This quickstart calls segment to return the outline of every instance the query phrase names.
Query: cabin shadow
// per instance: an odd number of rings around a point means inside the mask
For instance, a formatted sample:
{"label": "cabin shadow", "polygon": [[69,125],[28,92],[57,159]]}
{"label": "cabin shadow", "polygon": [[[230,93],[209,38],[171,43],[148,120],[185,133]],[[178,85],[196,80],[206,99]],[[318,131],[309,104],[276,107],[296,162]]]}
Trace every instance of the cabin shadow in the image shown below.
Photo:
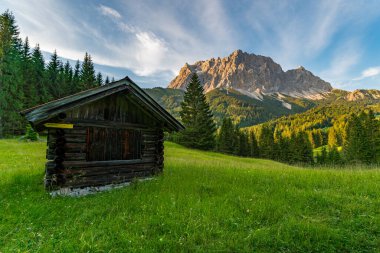
{"label": "cabin shadow", "polygon": [[131,181],[135,178],[147,178],[163,171],[164,163],[164,131],[172,132],[184,129],[183,125],[179,122],[131,80],[127,77],[116,82],[82,92],[41,105],[21,112],[38,132],[47,129],[48,135],[46,156],[48,160],[46,164],[45,183],[46,189],[53,190],[64,188],[77,188],[93,186],[101,186]]}

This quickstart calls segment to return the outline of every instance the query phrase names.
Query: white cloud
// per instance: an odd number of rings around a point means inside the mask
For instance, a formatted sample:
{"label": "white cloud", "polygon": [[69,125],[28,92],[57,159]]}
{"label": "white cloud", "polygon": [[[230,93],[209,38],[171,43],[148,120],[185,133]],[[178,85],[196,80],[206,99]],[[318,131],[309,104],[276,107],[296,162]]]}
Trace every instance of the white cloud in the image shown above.
{"label": "white cloud", "polygon": [[361,79],[367,78],[370,77],[376,76],[380,74],[380,66],[375,66],[377,67],[371,67],[367,69],[362,72]]}
{"label": "white cloud", "polygon": [[137,42],[138,42],[137,46],[138,50],[137,49],[136,59],[139,64],[138,68],[135,67],[137,74],[142,75],[148,75],[154,73],[158,69],[160,69],[160,65],[162,65],[165,59],[165,56],[168,51],[168,49],[165,44],[163,40],[156,37],[153,33],[142,32],[136,34]]}
{"label": "white cloud", "polygon": [[122,18],[121,14],[116,10],[110,7],[104,5],[100,5],[99,8],[100,11],[103,15],[118,19]]}

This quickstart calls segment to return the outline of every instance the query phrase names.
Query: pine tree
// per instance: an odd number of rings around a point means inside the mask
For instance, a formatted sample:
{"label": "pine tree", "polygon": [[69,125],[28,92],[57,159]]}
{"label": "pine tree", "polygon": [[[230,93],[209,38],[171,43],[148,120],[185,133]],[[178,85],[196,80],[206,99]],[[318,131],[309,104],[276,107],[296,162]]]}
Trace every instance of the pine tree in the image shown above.
{"label": "pine tree", "polygon": [[181,143],[186,146],[196,148],[207,150],[213,149],[215,145],[215,125],[211,111],[205,97],[203,87],[199,81],[198,76],[194,73],[189,84],[188,85],[184,95],[184,100],[181,104],[182,111],[180,113],[182,121],[186,129],[181,132]]}
{"label": "pine tree", "polygon": [[297,136],[297,141],[301,144],[299,145],[301,156],[301,162],[306,163],[312,164],[314,160],[313,155],[313,149],[311,144],[305,132],[299,132]]}
{"label": "pine tree", "polygon": [[249,135],[250,151],[250,156],[253,157],[257,157],[255,158],[259,157],[260,151],[259,153],[259,148],[256,137],[255,133],[252,131],[251,130]]}
{"label": "pine tree", "polygon": [[38,98],[36,102],[38,102],[35,104],[40,104],[48,102],[51,98],[48,88],[45,81],[44,82],[45,68],[45,64],[43,56],[40,50],[40,48],[38,44],[37,44],[32,53],[31,60],[32,64],[30,80],[31,85],[37,90],[37,94]]}
{"label": "pine tree", "polygon": [[62,82],[63,92],[65,96],[70,95],[75,93],[76,92],[72,90],[72,86],[73,72],[72,68],[68,60],[66,62],[63,67],[62,74]]}
{"label": "pine tree", "polygon": [[329,150],[328,155],[328,163],[336,165],[341,164],[342,162],[339,152],[336,146],[332,146]]}
{"label": "pine tree", "polygon": [[97,86],[102,86],[103,84],[103,80],[102,75],[99,71],[96,77],[96,82]]}
{"label": "pine tree", "polygon": [[361,127],[363,131],[362,134],[362,149],[360,150],[362,159],[361,159],[363,163],[369,164],[376,163],[377,158],[376,135],[376,131],[377,123],[374,114],[372,110],[369,110],[366,114],[363,110],[359,115],[359,119],[361,122]]}
{"label": "pine tree", "polygon": [[24,99],[22,80],[20,73],[21,54],[22,48],[21,50],[22,43],[19,37],[19,31],[14,17],[12,13],[7,11],[0,16],[0,93],[0,138],[6,135],[13,135],[23,130],[25,122],[18,113],[24,107],[23,103]]}
{"label": "pine tree", "polygon": [[289,138],[282,136],[282,133],[281,135],[277,137],[277,140],[275,144],[276,148],[276,152],[278,152],[277,157],[278,160],[281,161],[285,162],[289,162],[289,158],[291,155],[289,147]]}
{"label": "pine tree", "polygon": [[343,150],[344,160],[348,162],[363,163],[370,164],[378,162],[379,152],[379,122],[375,118],[373,113],[370,109],[368,112],[362,111],[359,115],[351,114],[348,118],[345,127],[343,142]]}
{"label": "pine tree", "polygon": [[313,155],[313,150],[310,142],[306,133],[301,131],[297,133],[293,132],[290,139],[289,150],[290,153],[289,160],[290,163],[313,163],[314,160]]}
{"label": "pine tree", "polygon": [[236,138],[235,137],[234,125],[229,117],[225,117],[222,122],[217,138],[217,150],[223,153],[231,154],[234,152],[234,148],[233,143],[234,143]]}
{"label": "pine tree", "polygon": [[363,148],[363,133],[361,123],[358,117],[357,116],[352,114],[349,118],[345,129],[345,141],[343,144],[343,149],[344,155],[346,160],[350,162],[362,162],[362,154],[360,153]]}
{"label": "pine tree", "polygon": [[239,148],[238,155],[246,157],[250,155],[250,147],[249,145],[248,134],[244,131],[237,129],[237,131],[239,142]]}
{"label": "pine tree", "polygon": [[71,84],[71,93],[73,94],[79,92],[81,90],[80,85],[80,78],[81,80],[80,73],[80,63],[78,59],[74,67],[73,76]]}
{"label": "pine tree", "polygon": [[57,54],[56,49],[51,56],[51,57],[46,69],[46,75],[45,80],[47,88],[48,86],[49,93],[53,99],[56,99],[61,97],[62,93],[60,85],[60,78],[59,74],[60,70],[60,66],[61,64]]}
{"label": "pine tree", "polygon": [[321,154],[317,156],[317,163],[322,164],[326,164],[328,161],[328,154],[325,146],[323,146],[321,152]]}
{"label": "pine tree", "polygon": [[316,147],[319,147],[323,145],[323,133],[321,129],[316,129],[315,132],[315,141]]}
{"label": "pine tree", "polygon": [[108,75],[107,77],[106,75],[105,84],[109,84],[110,83]]}
{"label": "pine tree", "polygon": [[23,85],[24,101],[23,103],[25,107],[29,108],[38,104],[39,100],[37,88],[31,81],[32,71],[32,62],[30,48],[28,38],[27,36],[23,44],[21,58],[21,77]]}
{"label": "pine tree", "polygon": [[86,52],[85,55],[84,60],[81,67],[80,78],[80,86],[81,90],[82,90],[90,89],[96,87],[96,79],[94,66],[90,55]]}
{"label": "pine tree", "polygon": [[337,133],[334,127],[331,127],[328,131],[328,145],[330,148],[335,147],[339,146],[338,145],[338,140]]}
{"label": "pine tree", "polygon": [[316,142],[315,141],[315,134],[314,136],[313,131],[308,131],[307,134],[309,140],[313,148],[316,148],[317,146]]}
{"label": "pine tree", "polygon": [[259,142],[260,156],[263,158],[269,159],[273,159],[274,157],[274,144],[275,146],[274,139],[274,134],[272,129],[268,126],[263,126],[261,129],[260,136],[259,134],[259,139],[258,144]]}

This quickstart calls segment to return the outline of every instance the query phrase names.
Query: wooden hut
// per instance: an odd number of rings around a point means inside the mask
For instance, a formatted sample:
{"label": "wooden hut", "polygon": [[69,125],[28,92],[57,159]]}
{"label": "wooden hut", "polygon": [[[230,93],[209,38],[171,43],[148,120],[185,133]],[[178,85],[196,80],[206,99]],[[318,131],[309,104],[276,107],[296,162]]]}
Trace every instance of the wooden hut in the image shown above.
{"label": "wooden hut", "polygon": [[99,186],[130,181],[134,178],[140,178],[149,177],[163,170],[164,160],[164,147],[163,143],[164,131],[177,131],[184,129],[183,125],[179,122],[130,79],[127,77],[113,83],[85,91],[50,102],[21,112],[37,131],[47,130],[48,135],[46,156],[48,160],[46,164],[45,185],[47,189],[72,188],[77,188],[89,186]]}

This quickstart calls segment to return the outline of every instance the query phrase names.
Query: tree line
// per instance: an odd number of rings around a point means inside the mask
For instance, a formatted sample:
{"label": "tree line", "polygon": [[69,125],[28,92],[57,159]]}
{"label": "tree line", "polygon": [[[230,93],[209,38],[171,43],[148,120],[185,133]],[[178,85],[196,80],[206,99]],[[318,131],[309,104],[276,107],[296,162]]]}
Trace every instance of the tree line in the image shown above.
{"label": "tree line", "polygon": [[73,67],[68,61],[64,62],[59,58],[56,51],[51,55],[50,60],[46,63],[38,43],[34,48],[30,47],[28,39],[22,40],[19,36],[19,30],[14,16],[9,10],[0,15],[0,138],[10,135],[16,135],[25,131],[26,121],[18,114],[22,110],[28,108],[84,90],[102,85],[111,82],[107,76],[104,80],[100,72],[96,73],[94,67],[92,60],[91,55],[86,52],[82,63],[78,60]]}
{"label": "tree line", "polygon": [[[209,105],[206,100],[203,88],[196,74],[193,74],[184,96],[184,100],[181,105],[182,110],[180,114],[183,123],[187,129],[178,134],[170,135],[169,139],[189,147],[207,150],[213,150],[223,153],[247,157],[265,158],[293,164],[330,164],[359,163],[372,164],[380,162],[380,121],[376,119],[372,110],[363,110],[359,113],[351,113],[333,121],[333,126],[326,128],[324,124],[320,124],[325,128],[303,129],[284,124],[262,124],[250,129],[239,129],[237,124],[234,124],[231,118],[225,117],[219,129],[217,129]],[[317,147],[322,147],[321,152],[314,157],[312,150]],[[337,150],[342,146],[342,151]]]}

